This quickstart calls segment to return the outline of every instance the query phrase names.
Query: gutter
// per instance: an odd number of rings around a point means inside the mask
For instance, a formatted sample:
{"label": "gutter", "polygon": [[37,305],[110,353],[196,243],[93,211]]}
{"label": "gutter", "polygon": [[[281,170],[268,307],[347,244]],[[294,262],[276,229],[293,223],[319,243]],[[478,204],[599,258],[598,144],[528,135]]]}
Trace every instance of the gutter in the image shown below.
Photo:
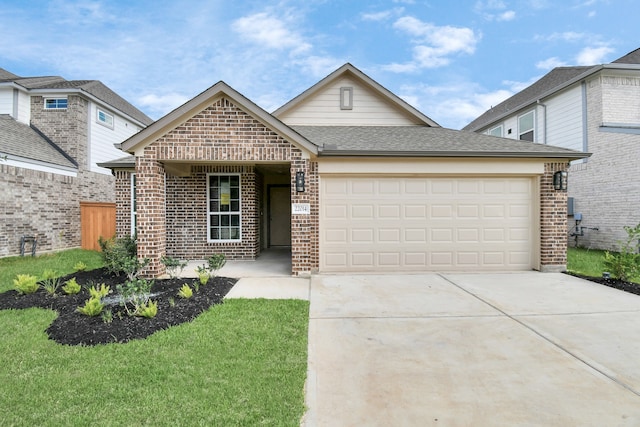
{"label": "gutter", "polygon": [[434,152],[412,151],[368,151],[364,152],[359,150],[341,150],[324,148],[319,154],[323,157],[397,157],[447,157],[500,158],[554,158],[575,160],[590,157],[592,153],[574,152],[569,153],[565,152],[525,152],[489,151],[470,151],[466,152],[456,151],[438,151]]}

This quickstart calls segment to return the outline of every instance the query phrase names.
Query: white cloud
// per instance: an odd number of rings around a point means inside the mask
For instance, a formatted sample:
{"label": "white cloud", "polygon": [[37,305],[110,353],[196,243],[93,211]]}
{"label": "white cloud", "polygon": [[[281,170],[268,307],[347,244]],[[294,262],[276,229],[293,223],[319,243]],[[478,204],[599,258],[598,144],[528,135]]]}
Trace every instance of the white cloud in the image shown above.
{"label": "white cloud", "polygon": [[293,53],[302,53],[311,49],[311,44],[307,43],[301,35],[289,30],[286,22],[265,12],[261,12],[246,16],[238,19],[232,23],[232,29],[245,39],[267,48],[276,50],[291,49]]}
{"label": "white cloud", "polygon": [[566,66],[567,64],[563,61],[561,60],[557,57],[553,57],[540,61],[536,63],[536,68],[544,70],[550,70],[556,67]]}
{"label": "white cloud", "polygon": [[136,105],[143,110],[148,111],[148,115],[153,118],[158,118],[187,102],[191,98],[182,94],[174,93],[165,93],[159,96],[154,93],[148,94],[142,96],[137,99]]}
{"label": "white cloud", "polygon": [[511,10],[509,10],[497,15],[496,20],[499,21],[510,21],[516,18],[516,12]]}
{"label": "white cloud", "polygon": [[392,9],[378,12],[366,13],[361,13],[361,19],[365,21],[385,21],[400,15],[404,12],[404,8],[399,7]]}
{"label": "white cloud", "polygon": [[554,41],[575,42],[591,38],[592,36],[586,33],[581,33],[569,31],[567,32],[556,32],[545,36],[541,35],[536,35],[534,39],[538,41]]}
{"label": "white cloud", "polygon": [[446,65],[450,62],[450,56],[461,53],[471,54],[475,52],[475,48],[481,36],[476,34],[470,28],[449,26],[439,26],[421,21],[415,17],[407,16],[397,19],[393,27],[413,37],[413,61],[403,64],[393,63],[384,68],[390,71],[399,72],[411,72],[421,68],[435,68]]}
{"label": "white cloud", "polygon": [[458,82],[443,86],[418,85],[402,87],[399,93],[403,99],[440,124],[455,129],[460,129],[490,108],[510,97],[515,92],[509,89],[500,89],[493,91],[488,91],[471,82]]}
{"label": "white cloud", "polygon": [[576,61],[578,65],[591,65],[600,64],[604,62],[604,58],[610,53],[614,52],[614,49],[608,46],[605,45],[597,47],[587,47],[581,50],[576,57]]}

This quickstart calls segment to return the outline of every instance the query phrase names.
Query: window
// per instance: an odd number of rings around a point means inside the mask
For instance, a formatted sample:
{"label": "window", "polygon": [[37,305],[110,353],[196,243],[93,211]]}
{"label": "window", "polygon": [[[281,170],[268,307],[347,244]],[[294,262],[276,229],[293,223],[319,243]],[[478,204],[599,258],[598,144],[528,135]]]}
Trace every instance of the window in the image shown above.
{"label": "window", "polygon": [[44,108],[47,109],[67,109],[67,104],[68,102],[67,98],[45,98],[44,103]]}
{"label": "window", "polygon": [[489,130],[488,134],[493,136],[502,137],[503,135],[503,126],[501,125],[498,126],[493,128]]}
{"label": "window", "polygon": [[208,177],[207,189],[208,193],[208,241],[241,241],[241,206],[240,175],[226,175],[210,174]]}
{"label": "window", "polygon": [[518,117],[518,131],[519,139],[534,142],[534,111],[530,111]]}
{"label": "window", "polygon": [[131,231],[131,236],[135,236],[137,232],[137,212],[136,189],[136,176],[134,172],[131,175]]}
{"label": "window", "polygon": [[113,129],[114,117],[114,116],[100,109],[97,109],[97,122],[106,126]]}
{"label": "window", "polygon": [[340,87],[340,106],[341,110],[353,110],[353,87]]}

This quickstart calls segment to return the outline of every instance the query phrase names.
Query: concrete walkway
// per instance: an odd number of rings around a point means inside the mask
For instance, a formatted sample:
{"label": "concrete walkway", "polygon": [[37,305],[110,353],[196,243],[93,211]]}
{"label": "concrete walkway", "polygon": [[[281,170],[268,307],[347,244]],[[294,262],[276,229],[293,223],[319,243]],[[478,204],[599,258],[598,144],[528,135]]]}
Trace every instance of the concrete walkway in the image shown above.
{"label": "concrete walkway", "polygon": [[311,279],[309,339],[309,362],[306,394],[308,409],[302,424],[308,427],[326,426],[640,426],[640,297],[561,274],[527,272],[508,274],[461,274],[318,276]]}

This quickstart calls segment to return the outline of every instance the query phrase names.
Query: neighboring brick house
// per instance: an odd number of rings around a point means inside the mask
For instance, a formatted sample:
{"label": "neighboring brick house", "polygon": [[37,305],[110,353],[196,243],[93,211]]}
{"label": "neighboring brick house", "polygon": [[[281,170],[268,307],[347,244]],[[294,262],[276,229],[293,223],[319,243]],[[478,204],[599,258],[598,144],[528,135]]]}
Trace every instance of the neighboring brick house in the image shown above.
{"label": "neighboring brick house", "polygon": [[115,203],[114,178],[109,170],[96,165],[120,153],[114,146],[149,125],[152,120],[100,82],[94,80],[68,81],[60,77],[21,77],[0,68],[0,176],[0,257],[20,254],[22,236],[37,236],[37,251],[42,252],[77,247],[81,245],[80,204],[87,202]]}
{"label": "neighboring brick house", "polygon": [[565,170],[569,161],[587,156],[583,153],[565,149],[445,129],[348,63],[271,114],[221,81],[121,144],[121,149],[131,155],[102,165],[113,169],[117,179],[118,233],[125,236],[137,230],[139,256],[151,259],[144,273],[150,277],[163,273],[162,255],[192,260],[203,259],[219,251],[231,259],[256,259],[264,249],[276,246],[291,247],[292,275],[326,272],[564,270],[566,263],[566,241],[557,238],[566,234],[566,191],[554,189],[552,176]]}
{"label": "neighboring brick house", "polygon": [[515,139],[523,139],[592,153],[591,157],[572,162],[569,171],[568,193],[570,205],[568,238],[569,244],[600,249],[617,249],[619,240],[627,240],[623,226],[634,226],[640,222],[640,179],[637,173],[640,160],[640,48],[610,63],[592,66],[558,67],[527,88],[487,111],[464,128],[466,130]]}

